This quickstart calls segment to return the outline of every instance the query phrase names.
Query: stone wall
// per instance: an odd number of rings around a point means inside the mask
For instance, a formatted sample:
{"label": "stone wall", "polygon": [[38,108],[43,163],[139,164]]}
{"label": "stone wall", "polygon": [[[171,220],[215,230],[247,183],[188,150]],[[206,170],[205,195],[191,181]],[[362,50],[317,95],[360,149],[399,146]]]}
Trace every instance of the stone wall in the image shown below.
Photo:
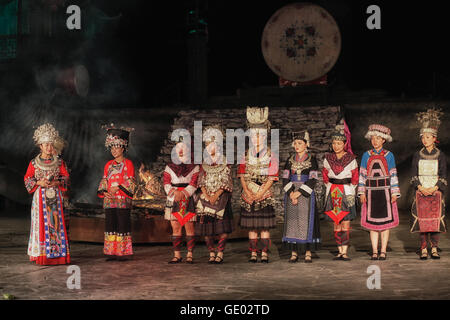
{"label": "stone wall", "polygon": [[[269,110],[269,118],[273,129],[279,129],[280,141],[280,171],[283,169],[285,161],[293,150],[291,143],[291,132],[307,129],[310,135],[311,143],[310,151],[316,156],[321,169],[324,155],[330,149],[331,134],[338,120],[340,112],[340,106],[318,106],[316,107],[271,107]],[[193,135],[193,129],[194,121],[202,121],[202,127],[215,124],[221,123],[224,128],[235,129],[241,128],[245,130],[246,126],[246,108],[240,109],[195,110],[180,111],[174,120],[167,137],[164,142],[156,161],[151,164],[151,170],[161,178],[166,164],[170,161],[170,154],[175,143],[169,139],[173,130],[181,128],[188,129]],[[233,211],[236,215],[239,211],[239,198],[241,190],[240,182],[236,177],[236,173],[237,165],[233,165],[234,188],[233,197]],[[281,186],[281,182],[274,184],[274,189],[277,203],[276,210],[278,218],[282,220],[282,213],[283,209],[281,204],[282,196],[280,192]]]}

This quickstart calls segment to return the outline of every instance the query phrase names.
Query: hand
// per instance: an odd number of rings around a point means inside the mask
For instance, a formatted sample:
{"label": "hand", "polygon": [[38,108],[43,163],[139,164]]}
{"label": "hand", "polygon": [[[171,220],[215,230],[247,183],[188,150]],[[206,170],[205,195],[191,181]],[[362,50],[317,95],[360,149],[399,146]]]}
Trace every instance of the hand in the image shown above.
{"label": "hand", "polygon": [[290,196],[290,198],[292,201],[295,200],[300,196],[301,196],[301,193],[297,191],[293,192],[291,192],[289,196]]}
{"label": "hand", "polygon": [[176,190],[174,193],[174,200],[177,202],[181,201],[183,199],[184,195],[182,191]]}
{"label": "hand", "polygon": [[111,198],[109,199],[114,198],[114,195],[108,192],[104,192],[103,195],[107,198]]}
{"label": "hand", "polygon": [[289,195],[289,196],[291,200],[292,201],[293,201],[297,198],[294,197],[294,192],[291,192]]}
{"label": "hand", "polygon": [[254,197],[256,201],[261,201],[265,193],[265,192],[260,191],[260,192],[257,193]]}
{"label": "hand", "polygon": [[391,199],[391,203],[393,203],[397,201],[397,195],[392,195]]}
{"label": "hand", "polygon": [[42,186],[40,187],[48,188],[50,184],[49,180],[48,180],[45,178],[42,179],[37,181],[37,185]]}
{"label": "hand", "polygon": [[115,194],[119,189],[119,187],[112,187],[107,191],[111,194]]}
{"label": "hand", "polygon": [[57,186],[61,185],[60,181],[56,180],[52,180],[54,181],[50,182],[49,186],[53,187],[57,187]]}
{"label": "hand", "polygon": [[245,196],[248,201],[250,201],[250,203],[254,203],[252,202],[255,201],[255,197],[252,193],[252,192],[247,189],[244,189]]}
{"label": "hand", "polygon": [[366,204],[367,199],[365,194],[360,194],[360,202],[364,204],[365,202]]}

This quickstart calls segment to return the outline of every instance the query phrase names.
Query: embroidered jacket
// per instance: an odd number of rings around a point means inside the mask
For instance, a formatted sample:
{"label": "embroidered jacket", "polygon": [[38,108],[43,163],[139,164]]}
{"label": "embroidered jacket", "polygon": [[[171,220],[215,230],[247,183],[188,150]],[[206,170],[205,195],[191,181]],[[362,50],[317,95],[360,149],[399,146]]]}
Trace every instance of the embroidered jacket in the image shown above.
{"label": "embroidered jacket", "polygon": [[[100,182],[98,189],[98,196],[103,199],[103,208],[131,208],[132,204],[132,200],[136,187],[134,164],[128,159],[124,159],[122,162],[118,163],[114,160],[110,160],[104,167],[104,174]],[[106,192],[112,187],[119,187],[119,190],[115,193],[113,198],[108,198],[104,196],[104,192]]]}
{"label": "embroidered jacket", "polygon": [[174,193],[177,189],[177,185],[185,185],[182,190],[183,193],[187,199],[191,197],[197,189],[197,183],[199,172],[199,166],[191,164],[192,165],[179,164],[181,165],[176,165],[166,166],[163,174],[163,178],[164,190],[168,197],[173,199]]}
{"label": "embroidered jacket", "polygon": [[325,156],[323,169],[322,170],[323,181],[327,188],[327,195],[330,190],[331,184],[337,180],[341,180],[341,181],[344,186],[345,194],[348,195],[355,195],[355,189],[358,183],[358,166],[356,160],[356,156],[349,153],[347,153],[340,159],[338,159],[335,153],[327,153]]}
{"label": "embroidered jacket", "polygon": [[[238,178],[243,177],[249,189],[251,189],[254,193],[269,180],[278,181],[278,169],[279,167],[277,158],[272,154],[270,148],[265,148],[258,153],[257,154],[254,149],[248,151],[245,158],[245,162],[241,163],[238,168],[237,175]],[[254,206],[255,210],[259,210],[269,205],[274,205],[275,201],[273,197],[272,188],[268,189],[260,201],[255,201]],[[244,191],[242,191],[240,205],[249,212],[251,211],[251,205],[249,200],[247,199]]]}
{"label": "embroidered jacket", "polygon": [[223,189],[225,191],[232,192],[233,187],[233,183],[231,173],[231,169],[229,165],[213,165],[203,164],[200,168],[198,180],[198,188],[204,187],[206,191],[210,194],[217,192],[219,189]]}
{"label": "embroidered jacket", "polygon": [[361,161],[359,178],[358,189],[358,194],[364,194],[366,191],[366,184],[368,176],[369,170],[373,170],[370,164],[372,158],[380,156],[381,157],[384,168],[388,175],[384,177],[380,175],[375,178],[379,179],[384,178],[389,179],[391,195],[399,197],[401,196],[398,178],[395,160],[393,153],[389,151],[382,148],[378,152],[374,149],[368,151],[364,153]]}
{"label": "embroidered jacket", "polygon": [[69,179],[69,174],[67,170],[66,166],[63,160],[59,158],[55,158],[49,161],[44,160],[40,159],[38,154],[38,156],[32,160],[29,164],[27,171],[24,177],[24,181],[26,189],[30,194],[35,192],[38,187],[37,182],[43,178],[49,178],[58,179],[61,183],[58,188],[63,192],[67,191]]}
{"label": "embroidered jacket", "polygon": [[[313,191],[317,181],[318,177],[318,165],[315,157],[307,153],[306,153],[300,158],[297,153],[295,153],[289,157],[285,164],[282,174],[283,186],[283,190],[289,195],[291,192],[298,191],[305,197],[309,197]],[[304,182],[301,186],[296,188],[292,181],[300,181]]]}

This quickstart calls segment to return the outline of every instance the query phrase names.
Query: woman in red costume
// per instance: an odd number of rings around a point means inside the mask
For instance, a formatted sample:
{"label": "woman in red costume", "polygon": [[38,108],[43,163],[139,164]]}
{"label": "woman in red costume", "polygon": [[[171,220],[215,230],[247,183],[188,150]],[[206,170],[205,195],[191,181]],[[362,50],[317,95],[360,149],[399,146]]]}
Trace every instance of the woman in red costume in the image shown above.
{"label": "woman in red costume", "polygon": [[326,154],[324,159],[322,173],[323,181],[327,188],[325,208],[325,220],[334,222],[334,233],[339,253],[333,260],[337,260],[350,261],[347,252],[350,242],[350,222],[356,218],[355,200],[356,188],[358,184],[358,166],[356,160],[356,156],[351,152],[350,137],[350,132],[346,126],[345,121],[341,120],[341,123],[335,128],[337,129],[332,135],[332,146],[333,152]]}
{"label": "woman in red costume", "polygon": [[127,150],[129,141],[129,136],[132,129],[116,128],[112,125],[107,130],[107,135],[105,145],[110,151],[114,159],[107,162],[104,168],[104,175],[100,182],[98,189],[98,196],[103,198],[103,207],[105,210],[105,227],[104,254],[108,257],[107,260],[124,260],[133,255],[132,244],[130,215],[132,204],[132,198],[136,188],[134,166],[130,160],[125,158],[124,154]]}
{"label": "woman in red costume", "polygon": [[182,240],[183,240],[182,232],[183,226],[186,233],[186,244],[187,248],[186,263],[193,264],[193,252],[196,241],[194,221],[196,221],[195,205],[193,196],[197,188],[197,183],[199,172],[199,166],[192,163],[190,142],[184,141],[181,136],[175,147],[172,154],[172,162],[166,165],[163,175],[163,179],[164,189],[167,196],[165,211],[165,219],[170,221],[172,229],[172,240],[174,253],[174,257],[167,263],[172,264],[176,264],[182,262],[181,251]]}
{"label": "woman in red costume", "polygon": [[28,248],[28,254],[30,257],[30,261],[35,261],[39,265],[51,265],[66,264],[70,263],[69,244],[65,225],[63,207],[63,198],[62,193],[66,191],[69,177],[65,164],[62,159],[54,156],[54,142],[58,137],[58,133],[52,125],[47,123],[42,125],[35,130],[33,138],[35,142],[40,148],[40,154],[31,160],[24,178],[25,187],[30,194],[33,194],[31,213],[31,221],[30,236]]}

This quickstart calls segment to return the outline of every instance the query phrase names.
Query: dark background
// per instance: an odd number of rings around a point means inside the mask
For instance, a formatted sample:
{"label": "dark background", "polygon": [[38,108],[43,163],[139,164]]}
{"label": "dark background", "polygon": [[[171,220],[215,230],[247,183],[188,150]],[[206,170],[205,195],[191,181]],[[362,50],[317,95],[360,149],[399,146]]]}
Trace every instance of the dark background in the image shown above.
{"label": "dark background", "polygon": [[[336,20],[342,35],[342,49],[340,57],[332,72],[340,85],[350,90],[361,90],[369,88],[385,89],[391,95],[425,96],[433,93],[433,81],[436,76],[443,88],[449,74],[449,51],[446,38],[448,27],[447,15],[443,2],[379,1],[333,1],[309,1],[324,7]],[[124,15],[116,34],[118,41],[117,60],[130,75],[137,70],[135,77],[130,79],[139,91],[139,102],[149,103],[149,90],[164,87],[177,80],[186,81],[186,51],[184,41],[186,34],[185,19],[189,1],[183,1],[184,5],[175,5],[169,2],[141,1],[127,1],[128,7],[123,11]],[[208,23],[208,82],[210,95],[233,95],[237,88],[276,85],[277,77],[266,65],[262,56],[260,44],[262,32],[266,23],[272,14],[284,5],[296,1],[209,1],[205,18]],[[382,30],[368,30],[366,26],[366,8],[373,3],[381,7]],[[437,95],[446,96],[448,91],[437,88]]]}
{"label": "dark background", "polygon": [[[442,82],[447,80],[449,69],[449,51],[446,38],[448,23],[443,2],[379,1],[335,1],[310,1],[325,8],[335,17],[342,34],[342,53],[333,71],[340,85],[352,90],[360,90],[370,88],[381,88],[395,96],[404,92],[409,95],[418,96],[433,93],[433,73]],[[277,84],[277,78],[266,65],[262,56],[260,44],[262,32],[267,21],[274,12],[283,6],[294,1],[209,1],[205,17],[208,24],[208,74],[210,95],[223,95],[234,94],[237,88]],[[120,63],[128,71],[137,70],[135,87],[140,88],[139,101],[148,102],[148,90],[153,86],[162,88],[173,80],[186,79],[186,57],[183,39],[187,36],[184,24],[188,4],[175,6],[169,2],[137,1],[135,7],[130,0],[118,33]],[[373,3],[381,7],[382,30],[367,30],[366,25],[366,8]],[[437,94],[446,95],[446,90],[440,90]],[[141,7],[138,12],[134,11],[137,6]]]}
{"label": "dark background", "polygon": [[[264,62],[260,45],[263,28],[272,14],[284,5],[296,1],[240,1],[236,0],[198,1],[155,1],[133,0],[122,1],[106,0],[81,1],[73,0],[65,4],[79,4],[82,10],[83,22],[82,31],[68,31],[65,27],[65,6],[57,12],[60,22],[53,37],[42,36],[33,30],[24,39],[25,45],[14,66],[8,66],[16,71],[13,76],[1,62],[0,86],[14,98],[35,86],[31,73],[38,67],[42,67],[80,62],[88,67],[91,78],[91,97],[103,95],[103,99],[94,100],[96,105],[121,106],[125,104],[146,108],[187,101],[188,74],[187,40],[190,28],[187,23],[189,10],[196,9],[207,24],[208,37],[207,50],[208,96],[234,95],[237,89],[277,85],[277,78]],[[390,96],[424,97],[433,96],[446,98],[448,94],[446,88],[449,84],[449,51],[446,38],[448,27],[444,2],[376,1],[323,0],[313,2],[327,9],[338,23],[342,36],[342,49],[340,57],[329,75],[342,90],[357,91],[368,89],[383,89]],[[88,28],[96,21],[86,13],[91,6],[101,10],[107,15],[113,17],[121,14],[120,18],[97,28],[95,35],[86,35]],[[372,4],[378,4],[381,9],[382,30],[368,30],[366,26],[366,8]]]}

